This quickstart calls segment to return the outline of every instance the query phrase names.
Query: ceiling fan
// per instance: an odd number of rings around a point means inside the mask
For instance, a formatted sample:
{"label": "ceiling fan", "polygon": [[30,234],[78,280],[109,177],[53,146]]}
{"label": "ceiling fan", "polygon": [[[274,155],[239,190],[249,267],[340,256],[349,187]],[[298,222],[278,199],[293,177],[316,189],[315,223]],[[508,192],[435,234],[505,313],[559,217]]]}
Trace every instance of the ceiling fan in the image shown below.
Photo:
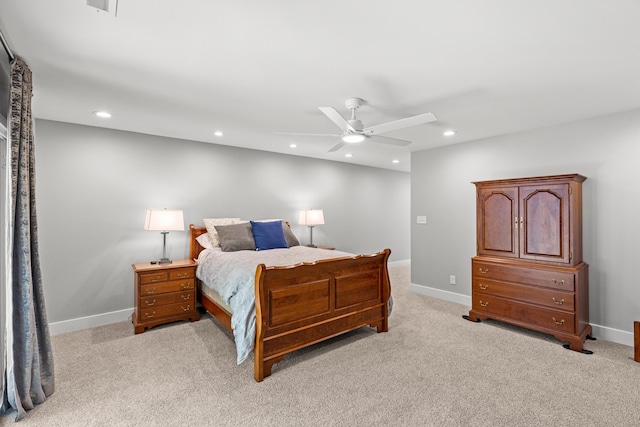
{"label": "ceiling fan", "polygon": [[330,149],[329,152],[333,152],[338,150],[346,144],[353,143],[358,143],[368,139],[376,142],[400,146],[406,146],[412,143],[410,141],[382,136],[380,134],[400,129],[431,122],[437,120],[436,116],[431,113],[427,113],[372,126],[368,127],[364,127],[361,121],[356,118],[355,112],[362,105],[363,100],[359,98],[349,98],[345,101],[345,105],[351,112],[351,118],[347,120],[333,107],[319,107],[319,110],[323,113],[342,130],[342,134],[320,134],[306,133],[276,132],[276,134],[293,135],[318,136],[329,136],[340,137],[341,141]]}

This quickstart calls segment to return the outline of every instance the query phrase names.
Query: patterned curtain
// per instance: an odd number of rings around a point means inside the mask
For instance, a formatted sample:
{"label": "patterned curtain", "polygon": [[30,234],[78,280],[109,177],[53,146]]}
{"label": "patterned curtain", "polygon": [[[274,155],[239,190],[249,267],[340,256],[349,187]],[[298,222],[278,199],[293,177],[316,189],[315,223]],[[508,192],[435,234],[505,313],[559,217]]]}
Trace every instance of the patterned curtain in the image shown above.
{"label": "patterned curtain", "polygon": [[33,122],[31,110],[32,86],[31,71],[24,61],[16,57],[11,64],[11,100],[8,131],[11,159],[9,231],[9,258],[12,262],[8,270],[7,301],[9,308],[7,318],[7,342],[6,387],[2,404],[2,413],[8,413],[18,420],[24,416],[26,411],[43,402],[54,392],[55,387],[52,352],[46,315],[38,248],[35,196],[35,164]]}

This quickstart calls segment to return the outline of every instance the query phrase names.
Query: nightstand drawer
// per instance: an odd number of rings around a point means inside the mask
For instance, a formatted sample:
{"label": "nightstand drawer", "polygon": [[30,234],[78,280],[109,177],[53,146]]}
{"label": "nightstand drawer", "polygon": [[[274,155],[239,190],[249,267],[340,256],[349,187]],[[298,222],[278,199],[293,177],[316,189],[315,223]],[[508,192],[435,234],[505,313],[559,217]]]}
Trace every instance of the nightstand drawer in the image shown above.
{"label": "nightstand drawer", "polygon": [[179,280],[189,278],[193,278],[195,277],[195,273],[193,268],[183,268],[179,269],[169,270],[169,280]]}
{"label": "nightstand drawer", "polygon": [[160,318],[167,317],[175,315],[180,315],[191,312],[195,312],[195,306],[193,302],[186,302],[180,303],[167,305],[156,307],[144,308],[140,310],[140,320],[143,321],[152,320]]}
{"label": "nightstand drawer", "polygon": [[195,302],[195,289],[190,291],[178,292],[174,292],[170,293],[144,297],[140,299],[140,307],[143,308],[155,307],[169,304],[191,302]]}
{"label": "nightstand drawer", "polygon": [[172,281],[157,283],[142,285],[140,287],[140,296],[148,296],[171,292],[190,290],[195,290],[195,281],[192,277],[192,279]]}
{"label": "nightstand drawer", "polygon": [[166,272],[152,272],[154,273],[139,274],[139,279],[141,284],[145,284],[163,282],[169,280],[169,274]]}

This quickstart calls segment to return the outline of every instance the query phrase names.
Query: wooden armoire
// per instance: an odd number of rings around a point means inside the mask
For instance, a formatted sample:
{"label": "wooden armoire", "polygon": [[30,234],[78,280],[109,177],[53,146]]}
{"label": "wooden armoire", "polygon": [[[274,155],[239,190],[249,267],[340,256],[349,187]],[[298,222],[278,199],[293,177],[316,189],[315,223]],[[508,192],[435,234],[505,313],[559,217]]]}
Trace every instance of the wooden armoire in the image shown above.
{"label": "wooden armoire", "polygon": [[588,282],[588,265],[582,260],[582,183],[586,177],[576,174],[475,182],[477,192],[477,254],[472,260],[472,307],[467,318],[473,321],[489,318],[550,334],[563,342],[566,348],[587,353],[583,348],[584,339],[591,338],[592,329],[589,323]]}

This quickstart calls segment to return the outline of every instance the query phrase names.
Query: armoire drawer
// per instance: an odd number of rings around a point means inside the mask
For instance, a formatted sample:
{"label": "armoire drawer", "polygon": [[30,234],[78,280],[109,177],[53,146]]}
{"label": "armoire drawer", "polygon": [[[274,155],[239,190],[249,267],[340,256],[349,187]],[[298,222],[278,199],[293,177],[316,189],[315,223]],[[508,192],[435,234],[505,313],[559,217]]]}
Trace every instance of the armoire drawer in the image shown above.
{"label": "armoire drawer", "polygon": [[474,310],[491,313],[511,319],[520,323],[524,323],[549,330],[562,332],[571,334],[575,333],[575,314],[563,311],[550,309],[545,308],[489,295],[473,292],[472,295],[472,305]]}
{"label": "armoire drawer", "polygon": [[474,259],[472,262],[472,273],[473,277],[516,283],[539,286],[569,292],[573,292],[575,288],[574,279],[574,273],[563,271],[559,269],[526,267],[478,261]]}
{"label": "armoire drawer", "polygon": [[574,303],[574,293],[517,284],[485,279],[474,276],[472,290],[479,293],[517,300],[524,302],[546,306],[552,308],[573,312],[575,310]]}

